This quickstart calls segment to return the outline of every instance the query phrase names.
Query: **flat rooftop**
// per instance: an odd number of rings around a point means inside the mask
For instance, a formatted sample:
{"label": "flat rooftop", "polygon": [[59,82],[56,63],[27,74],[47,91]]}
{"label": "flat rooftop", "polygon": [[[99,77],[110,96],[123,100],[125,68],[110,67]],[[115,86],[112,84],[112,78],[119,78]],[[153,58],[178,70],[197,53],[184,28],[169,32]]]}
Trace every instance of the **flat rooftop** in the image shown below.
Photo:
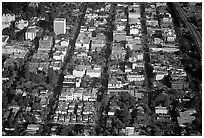
{"label": "flat rooftop", "polygon": [[55,21],[66,21],[66,19],[64,18],[55,18],[54,22]]}

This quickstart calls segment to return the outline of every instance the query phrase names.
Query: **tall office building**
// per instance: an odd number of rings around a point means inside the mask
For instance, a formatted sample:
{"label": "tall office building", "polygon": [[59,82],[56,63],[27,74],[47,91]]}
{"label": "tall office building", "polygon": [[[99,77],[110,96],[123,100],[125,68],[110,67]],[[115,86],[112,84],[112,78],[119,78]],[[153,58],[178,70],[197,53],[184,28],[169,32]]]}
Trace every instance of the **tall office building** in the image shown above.
{"label": "tall office building", "polygon": [[66,19],[64,18],[55,18],[54,23],[54,31],[56,35],[63,34],[67,33],[66,32]]}

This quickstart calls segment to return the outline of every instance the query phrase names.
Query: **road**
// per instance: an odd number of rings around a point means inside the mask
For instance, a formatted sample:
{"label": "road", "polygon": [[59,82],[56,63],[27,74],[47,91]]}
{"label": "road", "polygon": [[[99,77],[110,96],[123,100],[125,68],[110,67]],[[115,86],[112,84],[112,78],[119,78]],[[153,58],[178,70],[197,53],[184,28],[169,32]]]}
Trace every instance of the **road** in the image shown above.
{"label": "road", "polygon": [[187,15],[185,11],[184,13],[184,11],[181,7],[177,1],[175,4],[174,2],[174,4],[178,10],[180,14],[179,14],[182,19],[186,25],[190,32],[193,37],[194,41],[195,39],[196,45],[197,46],[200,56],[202,56],[202,37],[199,31],[196,30],[195,26],[188,22],[187,19]]}

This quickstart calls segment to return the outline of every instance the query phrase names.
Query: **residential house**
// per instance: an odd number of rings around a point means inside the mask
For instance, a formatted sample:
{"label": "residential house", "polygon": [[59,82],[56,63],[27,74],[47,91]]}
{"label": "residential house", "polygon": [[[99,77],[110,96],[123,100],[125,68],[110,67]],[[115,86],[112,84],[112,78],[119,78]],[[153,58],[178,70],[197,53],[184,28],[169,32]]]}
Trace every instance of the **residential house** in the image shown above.
{"label": "residential house", "polygon": [[2,23],[10,23],[11,21],[15,21],[15,16],[16,18],[15,14],[11,14],[7,13],[8,14],[3,14],[2,17]]}
{"label": "residential house", "polygon": [[92,100],[96,98],[96,95],[92,93],[88,92],[84,92],[86,93],[83,93],[83,101],[90,101],[90,98]]}
{"label": "residential house", "polygon": [[178,81],[174,81],[171,83],[171,87],[174,89],[178,90],[189,89],[189,83],[187,81],[181,80],[176,80]]}
{"label": "residential house", "polygon": [[108,89],[118,89],[123,87],[122,82],[117,80],[116,78],[111,78],[108,83]]}
{"label": "residential house", "polygon": [[86,70],[92,70],[91,65],[76,65],[74,70],[73,71],[73,75],[76,77],[82,78],[82,77],[86,72]]}
{"label": "residential house", "polygon": [[73,100],[83,100],[83,93],[86,91],[83,89],[76,89],[73,93]]}
{"label": "residential house", "polygon": [[142,62],[133,62],[132,65],[132,69],[142,68],[140,69],[144,70],[144,63]]}
{"label": "residential house", "polygon": [[139,22],[140,22],[140,17],[141,17],[140,13],[140,9],[138,8],[132,7],[128,7],[129,11],[129,24],[135,24]]}
{"label": "residential house", "polygon": [[105,45],[105,41],[103,40],[92,40],[91,43],[91,51],[95,51],[100,52],[101,50]]}
{"label": "residential house", "polygon": [[144,75],[132,74],[133,73],[127,75],[127,79],[129,82],[138,81],[144,81],[145,80]]}
{"label": "residential house", "polygon": [[125,41],[126,39],[126,32],[124,31],[113,31],[113,41],[116,42]]}
{"label": "residential house", "polygon": [[124,59],[125,58],[126,52],[124,48],[122,47],[121,46],[119,43],[115,43],[112,45],[112,49],[111,54],[110,56],[112,60]]}
{"label": "residential house", "polygon": [[53,59],[57,61],[61,61],[64,62],[64,54],[62,52],[58,51],[56,51],[53,55]]}
{"label": "residential house", "polygon": [[61,47],[68,47],[69,43],[69,40],[63,39],[58,42],[59,43]]}
{"label": "residential house", "polygon": [[107,93],[109,96],[114,95],[119,95],[117,94],[124,92],[122,93],[127,93],[125,92],[130,93],[130,90],[118,89],[108,89],[108,92]]}
{"label": "residential house", "polygon": [[23,28],[28,27],[28,21],[26,20],[20,19],[22,20],[20,20],[16,22],[15,23],[15,27],[16,27],[20,30],[25,29]]}
{"label": "residential house", "polygon": [[40,125],[38,124],[28,124],[27,129],[27,131],[35,131],[35,132],[40,129]]}
{"label": "residential house", "polygon": [[64,75],[63,87],[75,88],[76,86],[76,77],[73,75],[66,75],[65,77]]}
{"label": "residential house", "polygon": [[163,107],[157,106],[159,107],[155,107],[155,111],[156,115],[157,115],[156,120],[160,122],[170,122],[171,121],[171,117],[167,108],[168,107]]}
{"label": "residential house", "polygon": [[87,70],[86,71],[86,75],[88,75],[92,78],[93,77],[97,77],[98,79],[101,75],[101,70],[92,70],[94,69],[90,70],[91,69]]}
{"label": "residential house", "polygon": [[41,51],[50,51],[53,45],[53,37],[51,36],[44,36],[43,38],[39,40],[39,46],[38,50]]}
{"label": "residential house", "polygon": [[37,31],[35,27],[29,27],[25,33],[25,39],[28,40],[32,40],[36,37],[37,33]]}

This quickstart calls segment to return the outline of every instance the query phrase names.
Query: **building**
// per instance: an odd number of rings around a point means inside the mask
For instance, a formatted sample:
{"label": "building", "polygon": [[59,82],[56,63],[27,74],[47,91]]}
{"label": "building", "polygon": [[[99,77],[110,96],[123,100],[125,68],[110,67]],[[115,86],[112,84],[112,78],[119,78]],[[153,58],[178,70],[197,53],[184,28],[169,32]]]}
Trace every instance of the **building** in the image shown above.
{"label": "building", "polygon": [[42,40],[41,38],[39,41],[39,46],[38,51],[50,51],[53,45],[53,37],[51,36],[44,36]]}
{"label": "building", "polygon": [[84,89],[79,89],[73,92],[73,100],[83,100],[83,97]]}
{"label": "building", "polygon": [[39,124],[29,124],[27,127],[27,131],[35,131],[39,130],[40,126]]}
{"label": "building", "polygon": [[55,35],[64,34],[66,33],[66,19],[64,18],[55,18],[54,23],[54,29]]}
{"label": "building", "polygon": [[26,54],[28,51],[29,50],[21,49],[16,47],[16,48],[12,46],[7,46],[3,48],[2,49],[2,54],[9,54],[22,53]]}
{"label": "building", "polygon": [[37,31],[34,27],[29,27],[31,28],[28,28],[25,34],[25,39],[28,40],[32,40],[36,37]]}
{"label": "building", "polygon": [[101,70],[86,70],[86,75],[88,75],[92,78],[93,77],[97,77],[98,79],[101,75]]}
{"label": "building", "polygon": [[130,82],[137,81],[144,81],[145,80],[144,75],[132,74],[128,74],[127,76],[127,80]]}
{"label": "building", "polygon": [[63,87],[74,88],[76,87],[76,81],[77,81],[75,76],[71,75],[66,75],[65,77],[64,75]]}
{"label": "building", "polygon": [[84,92],[86,93],[83,93],[83,100],[86,101],[90,101],[90,99],[96,98],[96,95],[92,93],[88,92]]}
{"label": "building", "polygon": [[13,14],[3,14],[2,17],[2,24],[6,24],[12,22],[10,21],[15,21],[15,15]]}
{"label": "building", "polygon": [[108,89],[108,93],[107,93],[109,96],[114,95],[118,95],[118,94],[123,92],[124,93],[130,93],[130,90],[118,89]]}
{"label": "building", "polygon": [[4,47],[6,45],[9,38],[9,36],[7,35],[2,35],[2,46]]}
{"label": "building", "polygon": [[183,80],[177,80],[179,81],[174,81],[171,83],[171,87],[176,90],[188,89],[189,87],[189,83]]}
{"label": "building", "polygon": [[28,21],[26,20],[20,19],[22,20],[20,20],[17,22],[15,22],[15,27],[16,27],[20,30],[25,29],[23,28],[28,27]]}
{"label": "building", "polygon": [[91,43],[91,51],[95,51],[100,52],[103,46],[104,48],[105,45],[105,41],[103,40],[92,40]]}
{"label": "building", "polygon": [[116,78],[111,78],[113,79],[109,80],[108,84],[108,88],[111,89],[118,89],[123,87],[122,82],[117,80]]}
{"label": "building", "polygon": [[111,57],[111,60],[125,59],[126,52],[124,48],[118,43],[114,43],[112,46],[112,49],[110,57]]}

